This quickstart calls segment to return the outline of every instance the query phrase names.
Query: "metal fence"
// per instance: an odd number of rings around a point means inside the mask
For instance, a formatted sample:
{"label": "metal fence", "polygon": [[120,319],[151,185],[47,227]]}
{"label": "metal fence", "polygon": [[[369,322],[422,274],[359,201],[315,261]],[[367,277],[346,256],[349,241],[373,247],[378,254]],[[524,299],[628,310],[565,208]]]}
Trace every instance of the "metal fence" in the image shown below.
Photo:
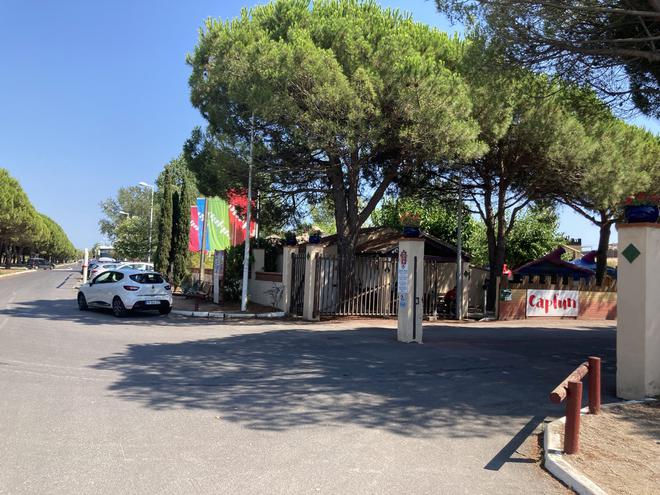
{"label": "metal fence", "polygon": [[305,268],[306,264],[306,258],[305,254],[292,253],[291,288],[291,295],[290,312],[292,315],[303,316],[304,292]]}
{"label": "metal fence", "polygon": [[398,259],[389,257],[359,256],[354,257],[354,276],[350,277],[345,288],[341,289],[339,273],[341,263],[337,257],[329,256],[319,256],[316,258],[315,305],[316,313],[322,315],[365,316],[396,316],[398,311],[397,288],[397,277]]}

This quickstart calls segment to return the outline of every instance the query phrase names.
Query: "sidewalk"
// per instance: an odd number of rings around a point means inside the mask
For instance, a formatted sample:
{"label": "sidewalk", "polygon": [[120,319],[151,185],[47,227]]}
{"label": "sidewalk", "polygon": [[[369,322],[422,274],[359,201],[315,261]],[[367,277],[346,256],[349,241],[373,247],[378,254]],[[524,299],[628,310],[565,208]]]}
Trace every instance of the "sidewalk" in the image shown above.
{"label": "sidewalk", "polygon": [[[183,295],[175,294],[173,301],[173,307],[175,310],[186,311],[212,312],[223,313],[240,313],[241,307],[240,301],[225,302],[218,304],[208,301],[203,301],[193,298],[186,299]],[[279,309],[250,302],[248,302],[247,313],[264,313],[279,312]]]}

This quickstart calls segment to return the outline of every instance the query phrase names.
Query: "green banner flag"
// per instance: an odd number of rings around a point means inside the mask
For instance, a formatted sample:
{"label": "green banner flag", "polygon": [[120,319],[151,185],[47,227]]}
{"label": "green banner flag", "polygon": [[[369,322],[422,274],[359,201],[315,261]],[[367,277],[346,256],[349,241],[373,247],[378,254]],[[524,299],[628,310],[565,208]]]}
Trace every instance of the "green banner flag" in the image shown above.
{"label": "green banner flag", "polygon": [[224,250],[231,246],[230,238],[229,219],[229,210],[227,202],[223,199],[219,198],[208,198],[208,220],[206,224],[210,243],[210,250]]}

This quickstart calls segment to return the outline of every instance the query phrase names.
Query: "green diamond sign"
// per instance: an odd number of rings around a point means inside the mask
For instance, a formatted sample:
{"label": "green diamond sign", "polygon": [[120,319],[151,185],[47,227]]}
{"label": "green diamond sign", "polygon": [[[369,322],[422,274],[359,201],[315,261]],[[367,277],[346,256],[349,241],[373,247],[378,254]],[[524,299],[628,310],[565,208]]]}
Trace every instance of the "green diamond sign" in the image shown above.
{"label": "green diamond sign", "polygon": [[629,263],[633,263],[636,258],[641,254],[639,250],[631,243],[622,251],[622,254],[626,259]]}

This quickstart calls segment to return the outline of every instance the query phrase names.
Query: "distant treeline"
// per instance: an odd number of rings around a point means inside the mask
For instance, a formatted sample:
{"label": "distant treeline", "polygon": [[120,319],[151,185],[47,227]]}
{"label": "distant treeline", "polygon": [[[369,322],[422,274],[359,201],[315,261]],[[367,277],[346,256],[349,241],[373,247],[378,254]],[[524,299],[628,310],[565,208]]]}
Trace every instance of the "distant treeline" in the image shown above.
{"label": "distant treeline", "polygon": [[15,263],[21,263],[31,256],[39,256],[54,262],[60,262],[76,258],[77,252],[60,225],[47,216],[37,211],[33,206],[17,180],[10,176],[6,169],[0,168],[0,262],[6,266]]}

